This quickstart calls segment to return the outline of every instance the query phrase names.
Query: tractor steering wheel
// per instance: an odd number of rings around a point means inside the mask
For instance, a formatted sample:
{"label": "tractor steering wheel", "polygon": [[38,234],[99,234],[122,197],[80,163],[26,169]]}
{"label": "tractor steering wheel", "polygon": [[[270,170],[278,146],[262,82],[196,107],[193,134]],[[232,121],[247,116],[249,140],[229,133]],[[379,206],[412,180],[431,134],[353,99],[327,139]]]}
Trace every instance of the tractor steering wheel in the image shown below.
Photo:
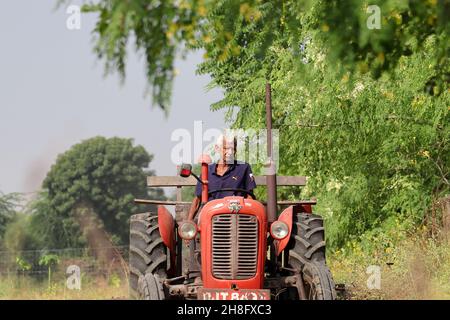
{"label": "tractor steering wheel", "polygon": [[243,193],[247,195],[250,195],[253,200],[256,200],[256,197],[253,192],[248,190],[236,188],[222,188],[224,189],[219,189],[208,192],[208,197],[213,194],[218,193],[216,192],[229,191],[233,191],[234,193],[239,192]]}

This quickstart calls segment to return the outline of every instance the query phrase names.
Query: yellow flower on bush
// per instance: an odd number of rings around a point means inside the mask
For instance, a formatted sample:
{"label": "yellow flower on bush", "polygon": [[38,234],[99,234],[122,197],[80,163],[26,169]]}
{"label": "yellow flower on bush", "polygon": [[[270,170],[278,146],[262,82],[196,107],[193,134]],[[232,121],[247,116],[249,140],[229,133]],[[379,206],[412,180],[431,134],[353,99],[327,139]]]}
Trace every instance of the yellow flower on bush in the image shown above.
{"label": "yellow flower on bush", "polygon": [[253,8],[247,3],[242,3],[240,7],[240,12],[241,16],[243,16],[246,21],[257,21],[261,18],[262,14],[261,13],[258,9],[254,8]]}
{"label": "yellow flower on bush", "polygon": [[429,159],[430,158],[430,154],[429,151],[425,150],[421,150],[420,152],[419,150],[419,155],[423,156],[424,157]]}
{"label": "yellow flower on bush", "polygon": [[198,15],[202,17],[206,16],[207,12],[207,10],[205,6],[204,5],[200,5],[197,9],[197,11]]}

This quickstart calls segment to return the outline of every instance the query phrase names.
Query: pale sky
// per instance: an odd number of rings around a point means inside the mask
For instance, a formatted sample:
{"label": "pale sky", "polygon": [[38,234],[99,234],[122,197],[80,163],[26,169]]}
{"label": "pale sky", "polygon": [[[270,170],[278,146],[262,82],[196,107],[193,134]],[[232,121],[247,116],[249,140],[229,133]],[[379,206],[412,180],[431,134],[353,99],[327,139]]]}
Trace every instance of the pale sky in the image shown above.
{"label": "pale sky", "polygon": [[[125,85],[121,86],[117,76],[103,77],[103,63],[98,61],[92,50],[91,32],[95,21],[95,15],[81,15],[81,30],[68,30],[66,26],[67,15],[64,7],[54,12],[55,0],[17,0],[3,2],[0,14],[0,192],[31,192],[39,189],[42,181],[57,155],[84,139],[99,135],[110,137],[115,136],[134,139],[135,143],[143,146],[155,156],[150,166],[159,175],[175,175],[175,167],[169,154],[176,143],[171,141],[171,134],[175,129],[184,128],[193,133],[194,121],[202,120],[204,129],[225,127],[223,112],[213,112],[209,110],[210,104],[221,99],[221,90],[206,91],[205,87],[210,81],[209,77],[195,75],[196,66],[201,60],[202,53],[191,54],[186,60],[177,60],[176,66],[180,73],[175,82],[170,113],[167,120],[159,109],[151,107],[150,97],[144,97],[146,82],[143,63],[134,54],[130,54]],[[80,4],[78,0],[71,4]]]}

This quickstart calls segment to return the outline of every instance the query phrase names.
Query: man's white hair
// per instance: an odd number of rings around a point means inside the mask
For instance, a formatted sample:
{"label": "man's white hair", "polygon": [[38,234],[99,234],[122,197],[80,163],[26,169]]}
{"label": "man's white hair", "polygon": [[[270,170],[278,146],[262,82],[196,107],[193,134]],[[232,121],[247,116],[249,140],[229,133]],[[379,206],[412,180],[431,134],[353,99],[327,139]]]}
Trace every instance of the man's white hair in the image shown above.
{"label": "man's white hair", "polygon": [[234,134],[228,133],[226,135],[222,134],[217,138],[216,145],[220,147],[223,146],[223,142],[226,141],[227,144],[232,144],[236,147],[237,142],[237,138]]}

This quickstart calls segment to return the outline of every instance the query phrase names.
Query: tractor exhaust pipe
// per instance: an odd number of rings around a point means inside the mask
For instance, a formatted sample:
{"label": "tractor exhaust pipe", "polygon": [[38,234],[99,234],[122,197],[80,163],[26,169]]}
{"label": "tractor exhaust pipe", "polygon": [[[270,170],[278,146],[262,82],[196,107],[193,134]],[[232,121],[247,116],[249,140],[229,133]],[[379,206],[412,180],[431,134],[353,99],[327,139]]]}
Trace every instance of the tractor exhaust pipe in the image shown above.
{"label": "tractor exhaust pipe", "polygon": [[277,202],[277,189],[276,176],[275,163],[273,157],[273,151],[272,128],[272,114],[271,91],[271,87],[270,83],[267,83],[265,92],[266,112],[267,139],[267,152],[268,162],[266,165],[267,175],[266,173],[267,189],[267,206],[266,206],[268,222],[270,223],[276,220]]}

